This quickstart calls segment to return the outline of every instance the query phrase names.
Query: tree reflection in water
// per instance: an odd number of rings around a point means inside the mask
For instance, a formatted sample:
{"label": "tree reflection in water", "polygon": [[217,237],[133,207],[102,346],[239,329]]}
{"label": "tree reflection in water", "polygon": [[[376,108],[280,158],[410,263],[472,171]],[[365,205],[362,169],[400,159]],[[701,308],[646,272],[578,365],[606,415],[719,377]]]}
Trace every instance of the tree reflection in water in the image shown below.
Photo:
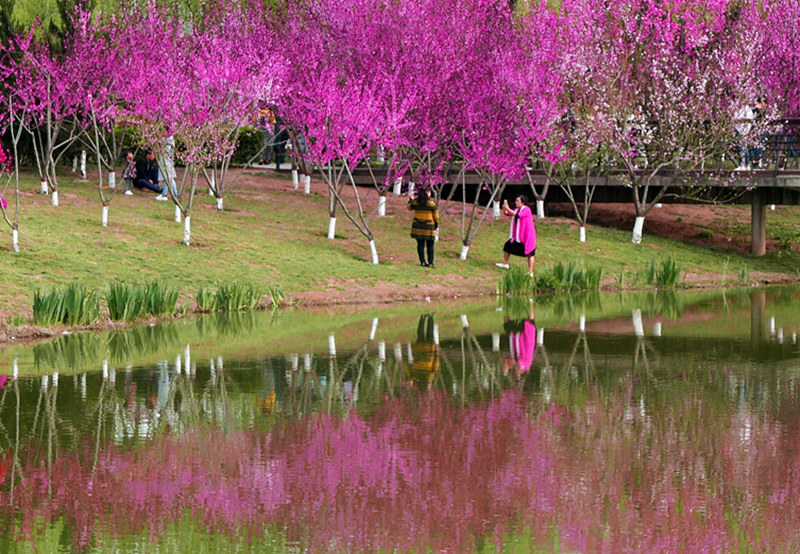
{"label": "tree reflection in water", "polygon": [[[128,539],[159,541],[186,518],[209,533],[228,537],[232,543],[264,540],[265,530],[284,536],[290,547],[318,551],[487,551],[528,542],[544,550],[611,551],[799,551],[800,431],[796,372],[775,370],[744,357],[721,360],[707,356],[706,344],[644,336],[641,309],[632,314],[634,332],[612,343],[607,336],[587,334],[582,320],[576,333],[551,328],[546,349],[527,302],[517,308],[506,301],[503,314],[516,321],[503,336],[476,335],[467,317],[440,343],[434,316],[425,314],[415,321],[416,341],[382,341],[374,319],[368,340],[348,351],[337,351],[332,337],[327,354],[295,353],[243,362],[216,357],[203,361],[175,338],[165,337],[176,361],[125,373],[117,384],[114,369],[64,380],[5,380],[0,392],[0,519],[6,530],[0,549],[25,538],[46,551],[41,529],[56,530],[62,546],[87,551],[102,543],[125,546]],[[578,317],[589,303],[561,307]],[[119,343],[121,362],[136,343]],[[739,342],[718,343],[728,350],[742,351]]]}

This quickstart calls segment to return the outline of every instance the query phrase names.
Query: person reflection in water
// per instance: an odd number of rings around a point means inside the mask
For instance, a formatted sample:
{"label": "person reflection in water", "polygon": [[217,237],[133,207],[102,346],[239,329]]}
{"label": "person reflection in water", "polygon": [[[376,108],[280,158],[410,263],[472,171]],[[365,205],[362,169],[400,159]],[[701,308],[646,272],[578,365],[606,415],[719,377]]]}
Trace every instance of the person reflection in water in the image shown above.
{"label": "person reflection in water", "polygon": [[425,314],[420,316],[417,331],[417,341],[412,347],[413,361],[410,374],[411,380],[416,383],[419,388],[429,391],[432,387],[432,383],[439,369],[439,348],[434,339],[434,314]]}
{"label": "person reflection in water", "polygon": [[528,372],[533,361],[536,347],[536,338],[537,332],[535,322],[534,305],[530,301],[530,310],[528,319],[524,320],[509,320],[507,317],[504,323],[504,330],[509,333],[510,354],[503,364],[503,374],[507,376],[509,372],[513,367],[515,376],[519,378],[524,374]]}

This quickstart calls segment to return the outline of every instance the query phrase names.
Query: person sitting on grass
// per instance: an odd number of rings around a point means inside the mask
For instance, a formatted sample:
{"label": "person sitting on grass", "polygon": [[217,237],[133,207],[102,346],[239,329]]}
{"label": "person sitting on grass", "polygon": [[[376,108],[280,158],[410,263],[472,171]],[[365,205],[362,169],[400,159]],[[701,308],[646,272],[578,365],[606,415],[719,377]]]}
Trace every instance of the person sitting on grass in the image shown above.
{"label": "person sitting on grass", "polygon": [[160,185],[159,170],[155,160],[155,155],[151,150],[147,150],[144,156],[136,160],[136,178],[133,183],[135,187],[153,191],[160,194],[155,198],[158,200],[168,200],[166,193],[166,186]]}

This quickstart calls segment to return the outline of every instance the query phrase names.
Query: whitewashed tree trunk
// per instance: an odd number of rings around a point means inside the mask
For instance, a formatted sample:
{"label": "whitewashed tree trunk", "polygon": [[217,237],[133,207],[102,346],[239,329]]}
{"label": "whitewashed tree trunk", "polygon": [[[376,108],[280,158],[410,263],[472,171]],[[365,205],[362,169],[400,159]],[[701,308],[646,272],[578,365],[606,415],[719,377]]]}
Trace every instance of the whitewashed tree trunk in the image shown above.
{"label": "whitewashed tree trunk", "polygon": [[385,149],[382,145],[378,145],[376,149],[376,161],[379,163],[385,163]]}
{"label": "whitewashed tree trunk", "polygon": [[637,216],[635,220],[635,224],[633,229],[632,242],[634,244],[641,244],[644,220],[645,217]]}
{"label": "whitewashed tree trunk", "polygon": [[15,381],[18,377],[18,372],[19,374],[18,367],[18,358],[14,358],[12,364],[12,377]]}
{"label": "whitewashed tree trunk", "polygon": [[299,176],[298,171],[297,169],[293,169],[291,170],[292,180],[292,187],[294,190],[298,190],[299,186]]}
{"label": "whitewashed tree trunk", "polygon": [[459,258],[462,260],[466,260],[468,255],[468,252],[470,247],[467,245],[463,245],[461,251]]}
{"label": "whitewashed tree trunk", "polygon": [[224,201],[222,197],[217,197],[216,202],[216,210],[221,211],[223,211],[224,207]]}
{"label": "whitewashed tree trunk", "polygon": [[85,150],[81,150],[80,165],[80,171],[81,179],[87,179],[86,164],[87,154]]}
{"label": "whitewashed tree trunk", "polygon": [[378,216],[383,218],[386,214],[386,196],[382,195],[379,196],[378,211]]}
{"label": "whitewashed tree trunk", "polygon": [[187,215],[184,220],[183,240],[183,244],[187,246],[190,244],[191,225],[190,220],[191,222],[191,217]]}
{"label": "whitewashed tree trunk", "polygon": [[586,227],[582,224],[579,229],[579,240],[582,244],[586,242]]}
{"label": "whitewashed tree trunk", "polygon": [[439,329],[438,324],[434,323],[433,330],[433,343],[438,346],[440,344],[439,337]]}
{"label": "whitewashed tree trunk", "polygon": [[370,240],[369,243],[372,263],[375,265],[379,265],[379,260],[375,242],[374,240]]}
{"label": "whitewashed tree trunk", "polygon": [[498,201],[493,201],[492,206],[492,213],[493,219],[497,220],[500,219],[501,212],[500,211],[500,202]]}
{"label": "whitewashed tree trunk", "polygon": [[51,197],[51,202],[52,206],[59,206],[58,190],[54,190]]}
{"label": "whitewashed tree trunk", "polygon": [[304,175],[303,178],[304,194],[310,194],[311,190],[311,176],[309,175]]}
{"label": "whitewashed tree trunk", "polygon": [[335,236],[336,222],[336,218],[334,217],[330,217],[329,222],[329,226],[328,231],[327,238],[333,240]]}
{"label": "whitewashed tree trunk", "polygon": [[73,156],[72,161],[71,172],[74,173],[77,171],[78,162],[78,158],[77,156]]}
{"label": "whitewashed tree trunk", "polygon": [[537,335],[536,344],[539,346],[543,346],[544,338],[544,328],[538,328],[537,331]]}
{"label": "whitewashed tree trunk", "polygon": [[396,196],[400,196],[402,192],[402,178],[398,178],[394,180],[393,187],[393,195]]}
{"label": "whitewashed tree trunk", "polygon": [[41,180],[40,183],[40,193],[44,195],[48,194],[48,185],[46,180]]}
{"label": "whitewashed tree trunk", "polygon": [[174,221],[178,223],[180,223],[182,219],[182,213],[180,208],[176,205],[175,207],[174,214]]}
{"label": "whitewashed tree trunk", "polygon": [[336,357],[336,348],[335,337],[333,333],[331,333],[328,338],[329,354],[329,355],[332,359]]}
{"label": "whitewashed tree trunk", "polygon": [[661,337],[662,333],[662,323],[660,322],[655,322],[653,328],[653,336],[657,337]]}
{"label": "whitewashed tree trunk", "polygon": [[500,350],[500,338],[501,340],[500,334],[495,332],[496,333],[492,333],[492,351],[495,352],[499,352]]}
{"label": "whitewashed tree trunk", "polygon": [[116,174],[113,170],[108,172],[108,187],[112,189],[116,189]]}
{"label": "whitewashed tree trunk", "polygon": [[[374,340],[378,327],[379,322],[379,318],[373,318],[371,325],[370,331],[369,338],[370,341]],[[380,349],[380,344],[379,347]]]}
{"label": "whitewashed tree trunk", "polygon": [[536,204],[537,218],[541,219],[545,218],[544,207],[544,200],[540,199],[536,199]]}
{"label": "whitewashed tree trunk", "polygon": [[108,205],[104,205],[102,206],[102,210],[101,223],[102,227],[107,227],[108,223],[108,215],[109,207]]}
{"label": "whitewashed tree trunk", "polygon": [[632,322],[634,329],[635,336],[640,337],[644,337],[644,331],[642,317],[642,313],[640,309],[633,309],[632,312]]}
{"label": "whitewashed tree trunk", "polygon": [[386,360],[386,344],[384,341],[380,341],[379,343],[378,341],[378,356],[379,360],[384,361]]}
{"label": "whitewashed tree trunk", "polygon": [[461,316],[460,314],[460,319],[462,326],[462,328],[468,328],[469,326],[467,315],[463,314]]}
{"label": "whitewashed tree trunk", "polygon": [[408,185],[408,192],[409,196],[413,195],[415,191],[415,183],[411,182],[409,182]]}
{"label": "whitewashed tree trunk", "polygon": [[15,252],[19,252],[19,248],[18,231],[17,229],[13,229],[12,232],[12,250]]}
{"label": "whitewashed tree trunk", "polygon": [[579,317],[579,330],[581,333],[585,333],[586,329],[586,318],[585,314],[581,314]]}

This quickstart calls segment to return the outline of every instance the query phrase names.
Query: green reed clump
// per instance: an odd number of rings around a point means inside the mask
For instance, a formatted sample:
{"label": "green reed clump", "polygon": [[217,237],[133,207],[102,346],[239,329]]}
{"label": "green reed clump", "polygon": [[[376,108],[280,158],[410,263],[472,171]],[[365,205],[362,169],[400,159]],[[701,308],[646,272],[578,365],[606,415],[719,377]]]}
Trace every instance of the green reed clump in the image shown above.
{"label": "green reed clump", "polygon": [[234,311],[251,310],[258,308],[261,299],[266,295],[250,283],[237,282],[224,284],[220,283],[215,295],[215,301],[218,309],[230,312]]}
{"label": "green reed clump", "polygon": [[557,292],[569,292],[590,291],[599,289],[602,273],[601,268],[584,268],[577,265],[573,262],[566,264],[559,262],[554,265],[548,270],[536,274],[533,289],[538,292],[552,291]]}
{"label": "green reed clump", "polygon": [[532,277],[520,266],[513,266],[506,271],[504,271],[496,286],[496,293],[499,295],[529,294],[532,289]]}
{"label": "green reed clump", "polygon": [[644,268],[636,273],[634,281],[637,286],[644,287],[654,286],[671,288],[677,286],[682,271],[681,267],[674,256],[669,256],[658,262],[652,261]]}
{"label": "green reed clump", "polygon": [[106,294],[106,303],[109,310],[109,315],[112,320],[117,321],[134,321],[144,315],[144,301],[141,287],[130,283],[111,283]]}
{"label": "green reed clump", "polygon": [[679,282],[682,269],[674,256],[668,256],[662,260],[657,268],[655,277],[657,286],[662,287],[675,287]]}
{"label": "green reed clump", "polygon": [[[280,307],[283,303],[287,301],[285,293],[280,285],[271,285],[268,287],[268,291],[266,295],[268,297],[271,308],[276,309]],[[294,304],[294,300],[290,299],[288,304]]]}
{"label": "green reed clump", "polygon": [[212,292],[206,287],[200,287],[197,292],[195,298],[197,308],[200,312],[204,312],[206,313],[216,311],[220,308],[217,303],[217,297],[216,293]]}
{"label": "green reed clump", "polygon": [[50,325],[58,323],[63,323],[69,325],[78,325],[89,324],[97,320],[100,314],[99,300],[93,291],[89,291],[82,285],[74,283],[62,289],[53,289],[46,293],[35,291],[33,301],[33,323],[39,325]]}
{"label": "green reed clump", "polygon": [[111,319],[118,321],[133,321],[146,315],[172,315],[176,312],[179,295],[179,289],[155,281],[142,284],[132,283],[111,283],[106,295],[106,301]]}
{"label": "green reed clump", "polygon": [[143,300],[145,312],[151,315],[173,315],[177,310],[177,304],[179,296],[179,289],[157,281],[145,283],[143,291]]}

